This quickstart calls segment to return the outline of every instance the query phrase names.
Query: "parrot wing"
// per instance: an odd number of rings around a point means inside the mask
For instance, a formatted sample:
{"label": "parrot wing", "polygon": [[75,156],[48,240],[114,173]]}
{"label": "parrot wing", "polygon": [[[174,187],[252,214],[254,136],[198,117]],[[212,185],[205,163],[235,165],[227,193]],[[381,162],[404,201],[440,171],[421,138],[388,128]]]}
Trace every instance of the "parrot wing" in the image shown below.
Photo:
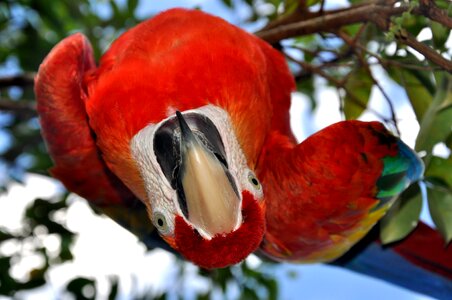
{"label": "parrot wing", "polygon": [[387,131],[380,122],[343,121],[330,126],[318,132],[300,144],[295,146],[290,138],[276,131],[271,133],[261,155],[258,167],[258,175],[263,183],[267,209],[267,230],[261,248],[266,255],[275,259],[302,262],[327,262],[335,259],[344,253],[362,238],[385,213],[398,195],[412,182],[418,179],[423,171],[423,164],[406,145]]}
{"label": "parrot wing", "polygon": [[[416,265],[432,272],[439,274],[452,280],[452,247],[446,247],[444,240],[438,231],[421,222],[412,233],[407,238],[391,247],[388,249],[392,249],[399,255]],[[452,281],[449,285],[452,292]]]}
{"label": "parrot wing", "polygon": [[101,157],[95,142],[94,136],[89,126],[84,101],[83,79],[86,73],[96,68],[92,50],[88,40],[82,34],[76,34],[67,38],[58,44],[47,57],[40,67],[35,82],[35,92],[37,99],[37,108],[39,113],[43,136],[46,142],[47,147],[55,165],[50,171],[53,176],[63,182],[68,189],[85,198],[92,203],[99,205],[132,201],[134,197],[126,187],[109,171]]}
{"label": "parrot wing", "polygon": [[35,81],[35,92],[42,131],[49,153],[53,160],[55,166],[49,171],[53,176],[61,181],[67,189],[74,192],[87,200],[94,208],[98,209],[135,234],[147,245],[151,248],[157,246],[167,248],[148,219],[145,206],[107,167],[96,144],[95,135],[89,125],[84,103],[85,93],[83,81],[85,76],[96,69],[92,48],[86,37],[81,34],[74,34],[60,42],[51,52],[42,63]]}
{"label": "parrot wing", "polygon": [[278,131],[271,132],[261,155],[258,167],[258,173],[263,183],[267,208],[267,229],[259,253],[278,261],[313,262],[331,262],[335,265],[381,279],[403,287],[441,299],[448,299],[452,293],[452,249],[446,247],[439,233],[421,222],[405,240],[386,248],[379,244],[377,230],[365,235],[383,215],[403,190],[411,183],[419,179],[423,172],[423,164],[413,151],[401,141],[390,134],[379,122],[343,121],[328,127],[310,137],[299,145],[295,145],[292,138]]}
{"label": "parrot wing", "polygon": [[342,267],[370,276],[375,277],[408,289],[414,291],[429,295],[438,299],[449,299],[452,294],[452,248],[444,246],[444,241],[439,233],[435,230],[423,223],[419,223],[417,227],[407,238],[396,244],[388,247],[383,247],[376,242],[378,235],[377,231],[373,232],[364,239],[343,256],[331,264]]}

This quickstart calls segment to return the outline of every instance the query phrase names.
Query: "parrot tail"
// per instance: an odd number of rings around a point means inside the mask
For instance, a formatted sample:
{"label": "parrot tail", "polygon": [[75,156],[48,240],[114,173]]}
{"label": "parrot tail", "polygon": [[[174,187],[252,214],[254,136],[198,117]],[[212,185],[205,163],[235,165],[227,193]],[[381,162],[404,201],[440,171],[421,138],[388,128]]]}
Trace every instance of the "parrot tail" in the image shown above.
{"label": "parrot tail", "polygon": [[452,291],[452,248],[445,246],[443,240],[438,232],[423,223],[419,223],[416,229],[405,239],[395,245],[385,247],[374,241],[379,233],[375,230],[342,257],[331,264],[346,268],[369,276],[378,278],[393,284],[424,294],[440,299],[451,299]]}

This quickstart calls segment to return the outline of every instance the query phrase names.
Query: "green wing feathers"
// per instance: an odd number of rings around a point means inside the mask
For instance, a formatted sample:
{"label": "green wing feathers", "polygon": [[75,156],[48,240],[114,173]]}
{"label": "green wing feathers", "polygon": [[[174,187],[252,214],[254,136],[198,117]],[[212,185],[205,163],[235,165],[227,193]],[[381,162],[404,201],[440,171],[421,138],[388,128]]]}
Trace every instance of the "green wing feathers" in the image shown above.
{"label": "green wing feathers", "polygon": [[406,144],[399,140],[397,141],[398,151],[396,156],[387,156],[383,158],[384,167],[381,175],[377,182],[377,188],[378,192],[376,196],[381,201],[379,207],[388,203],[395,199],[400,193],[412,183],[420,179],[422,176],[424,169],[424,165],[422,161],[413,150],[409,148]]}

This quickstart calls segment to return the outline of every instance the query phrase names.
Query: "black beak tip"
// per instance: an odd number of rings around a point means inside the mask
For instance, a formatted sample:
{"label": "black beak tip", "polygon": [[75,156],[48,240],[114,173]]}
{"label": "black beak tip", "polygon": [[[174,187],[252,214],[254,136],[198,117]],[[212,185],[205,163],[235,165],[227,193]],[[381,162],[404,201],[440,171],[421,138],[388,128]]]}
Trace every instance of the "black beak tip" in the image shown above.
{"label": "black beak tip", "polygon": [[185,119],[180,111],[176,111],[176,116],[178,120],[182,138],[187,141],[194,138],[192,131],[188,125]]}

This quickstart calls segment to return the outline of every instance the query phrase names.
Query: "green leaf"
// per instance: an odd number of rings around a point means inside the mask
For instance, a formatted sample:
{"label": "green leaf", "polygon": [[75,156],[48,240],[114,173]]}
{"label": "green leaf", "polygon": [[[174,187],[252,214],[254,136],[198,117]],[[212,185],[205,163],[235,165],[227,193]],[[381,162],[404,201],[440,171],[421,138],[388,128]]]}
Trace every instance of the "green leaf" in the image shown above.
{"label": "green leaf", "polygon": [[417,138],[415,147],[416,151],[426,150],[430,154],[433,148],[437,143],[445,141],[447,137],[451,134],[452,128],[452,75],[444,73],[441,81],[433,101],[420,122],[420,131]]}
{"label": "green leaf", "polygon": [[109,278],[110,284],[110,291],[108,297],[109,300],[113,300],[117,298],[117,296],[119,288],[119,281],[117,276],[113,276]]}
{"label": "green leaf", "polygon": [[348,25],[343,27],[343,29],[346,33],[352,37],[356,36],[356,34],[360,31],[363,26],[363,24],[359,23],[354,24]]}
{"label": "green leaf", "polygon": [[308,78],[303,78],[302,80],[298,80],[296,83],[297,91],[298,91],[309,98],[310,105],[311,111],[314,111],[317,105],[317,103],[315,97],[315,89],[314,80],[313,76],[309,76]]}
{"label": "green leaf", "polygon": [[242,292],[241,297],[238,299],[249,300],[259,300],[259,297],[256,291],[255,290],[248,287],[244,287],[244,288]]}
{"label": "green leaf", "polygon": [[[404,87],[411,104],[418,120],[421,120],[432,102],[433,97],[432,94],[434,91],[434,86],[429,72],[427,73],[417,70],[409,69],[393,66],[387,68],[388,73],[393,80],[397,82],[400,86]],[[410,59],[394,59],[400,63],[413,64],[420,64],[417,60],[414,61]]]}
{"label": "green leaf", "polygon": [[73,258],[71,247],[73,243],[74,239],[73,235],[61,234],[61,246],[59,254],[59,258],[62,262],[72,260]]}
{"label": "green leaf", "polygon": [[433,186],[427,189],[428,195],[428,201],[429,209],[432,219],[434,223],[445,240],[448,244],[452,239],[452,192],[449,190],[441,188],[437,186]]}
{"label": "green leaf", "polygon": [[440,157],[434,156],[432,156],[429,162],[429,164],[425,172],[425,176],[428,177],[432,177],[440,180],[448,185],[448,187],[452,188],[452,158],[445,159]]}
{"label": "green leaf", "polygon": [[422,195],[418,184],[414,184],[402,193],[399,199],[395,201],[395,202],[380,222],[380,238],[383,244],[386,244],[398,241],[404,238],[417,226],[422,206]]}
{"label": "green leaf", "polygon": [[308,7],[318,4],[320,1],[321,0],[307,0],[306,5]]}
{"label": "green leaf", "polygon": [[300,2],[297,0],[287,0],[285,1],[284,2],[284,15],[292,13],[297,9]]}
{"label": "green leaf", "polygon": [[0,243],[7,240],[14,239],[15,237],[15,236],[6,231],[4,231],[4,230],[0,228]]}
{"label": "green leaf", "polygon": [[233,277],[230,266],[225,268],[217,269],[213,272],[215,281],[221,288],[222,292],[226,292],[228,282],[233,278]]}
{"label": "green leaf", "polygon": [[434,1],[436,2],[435,5],[439,7],[437,8],[443,9],[445,10],[449,17],[451,17],[452,15],[452,3],[449,1]]}
{"label": "green leaf", "polygon": [[400,79],[410,101],[417,118],[417,119],[421,119],[428,108],[432,101],[432,95],[421,81],[409,71],[400,71]]}
{"label": "green leaf", "polygon": [[369,73],[363,68],[359,68],[351,72],[354,72],[349,76],[345,86],[347,92],[344,101],[344,112],[346,119],[355,119],[359,117],[367,107],[373,83]]}
{"label": "green leaf", "polygon": [[445,139],[445,143],[447,147],[451,150],[452,150],[452,133]]}
{"label": "green leaf", "polygon": [[18,288],[18,289],[23,290],[27,290],[36,288],[46,284],[45,275],[47,271],[49,266],[45,265],[43,268],[39,268],[31,270],[29,273],[29,279],[27,282],[21,283],[20,284]]}
{"label": "green leaf", "polygon": [[128,12],[130,16],[133,16],[138,5],[139,1],[137,0],[128,0],[127,2],[127,6]]}
{"label": "green leaf", "polygon": [[402,15],[402,26],[406,31],[410,32],[413,36],[417,36],[422,30],[428,26],[427,23],[427,18],[420,16],[414,15],[408,12],[404,12]]}
{"label": "green leaf", "polygon": [[430,27],[430,28],[432,32],[433,41],[433,45],[438,48],[443,49],[450,33],[450,29],[447,28],[436,22],[431,22]]}
{"label": "green leaf", "polygon": [[265,289],[266,289],[268,294],[267,293],[266,299],[271,300],[277,300],[278,298],[278,285],[276,280],[272,278],[270,278],[262,277],[260,281]]}
{"label": "green leaf", "polygon": [[111,8],[113,12],[113,18],[117,19],[121,19],[122,18],[122,14],[120,9],[118,5],[115,1],[111,0],[109,2]]}
{"label": "green leaf", "polygon": [[223,4],[227,6],[229,8],[233,8],[233,1],[231,0],[221,0]]}
{"label": "green leaf", "polygon": [[318,40],[317,39],[315,35],[307,35],[305,36],[296,37],[295,36],[293,45],[308,49],[314,50],[317,45]]}
{"label": "green leaf", "polygon": [[72,280],[67,284],[66,289],[66,290],[74,295],[76,299],[81,299],[85,300],[91,299],[95,299],[96,293],[96,283],[94,280],[82,277],[80,277]]}
{"label": "green leaf", "polygon": [[19,284],[15,279],[10,276],[10,272],[9,271],[11,267],[11,257],[0,256],[0,270],[2,270],[2,272],[0,272],[0,295],[10,295],[14,293],[17,289],[19,285]]}
{"label": "green leaf", "polygon": [[212,296],[210,292],[208,292],[206,293],[197,295],[197,298],[195,299],[200,300],[208,300],[212,299]]}

